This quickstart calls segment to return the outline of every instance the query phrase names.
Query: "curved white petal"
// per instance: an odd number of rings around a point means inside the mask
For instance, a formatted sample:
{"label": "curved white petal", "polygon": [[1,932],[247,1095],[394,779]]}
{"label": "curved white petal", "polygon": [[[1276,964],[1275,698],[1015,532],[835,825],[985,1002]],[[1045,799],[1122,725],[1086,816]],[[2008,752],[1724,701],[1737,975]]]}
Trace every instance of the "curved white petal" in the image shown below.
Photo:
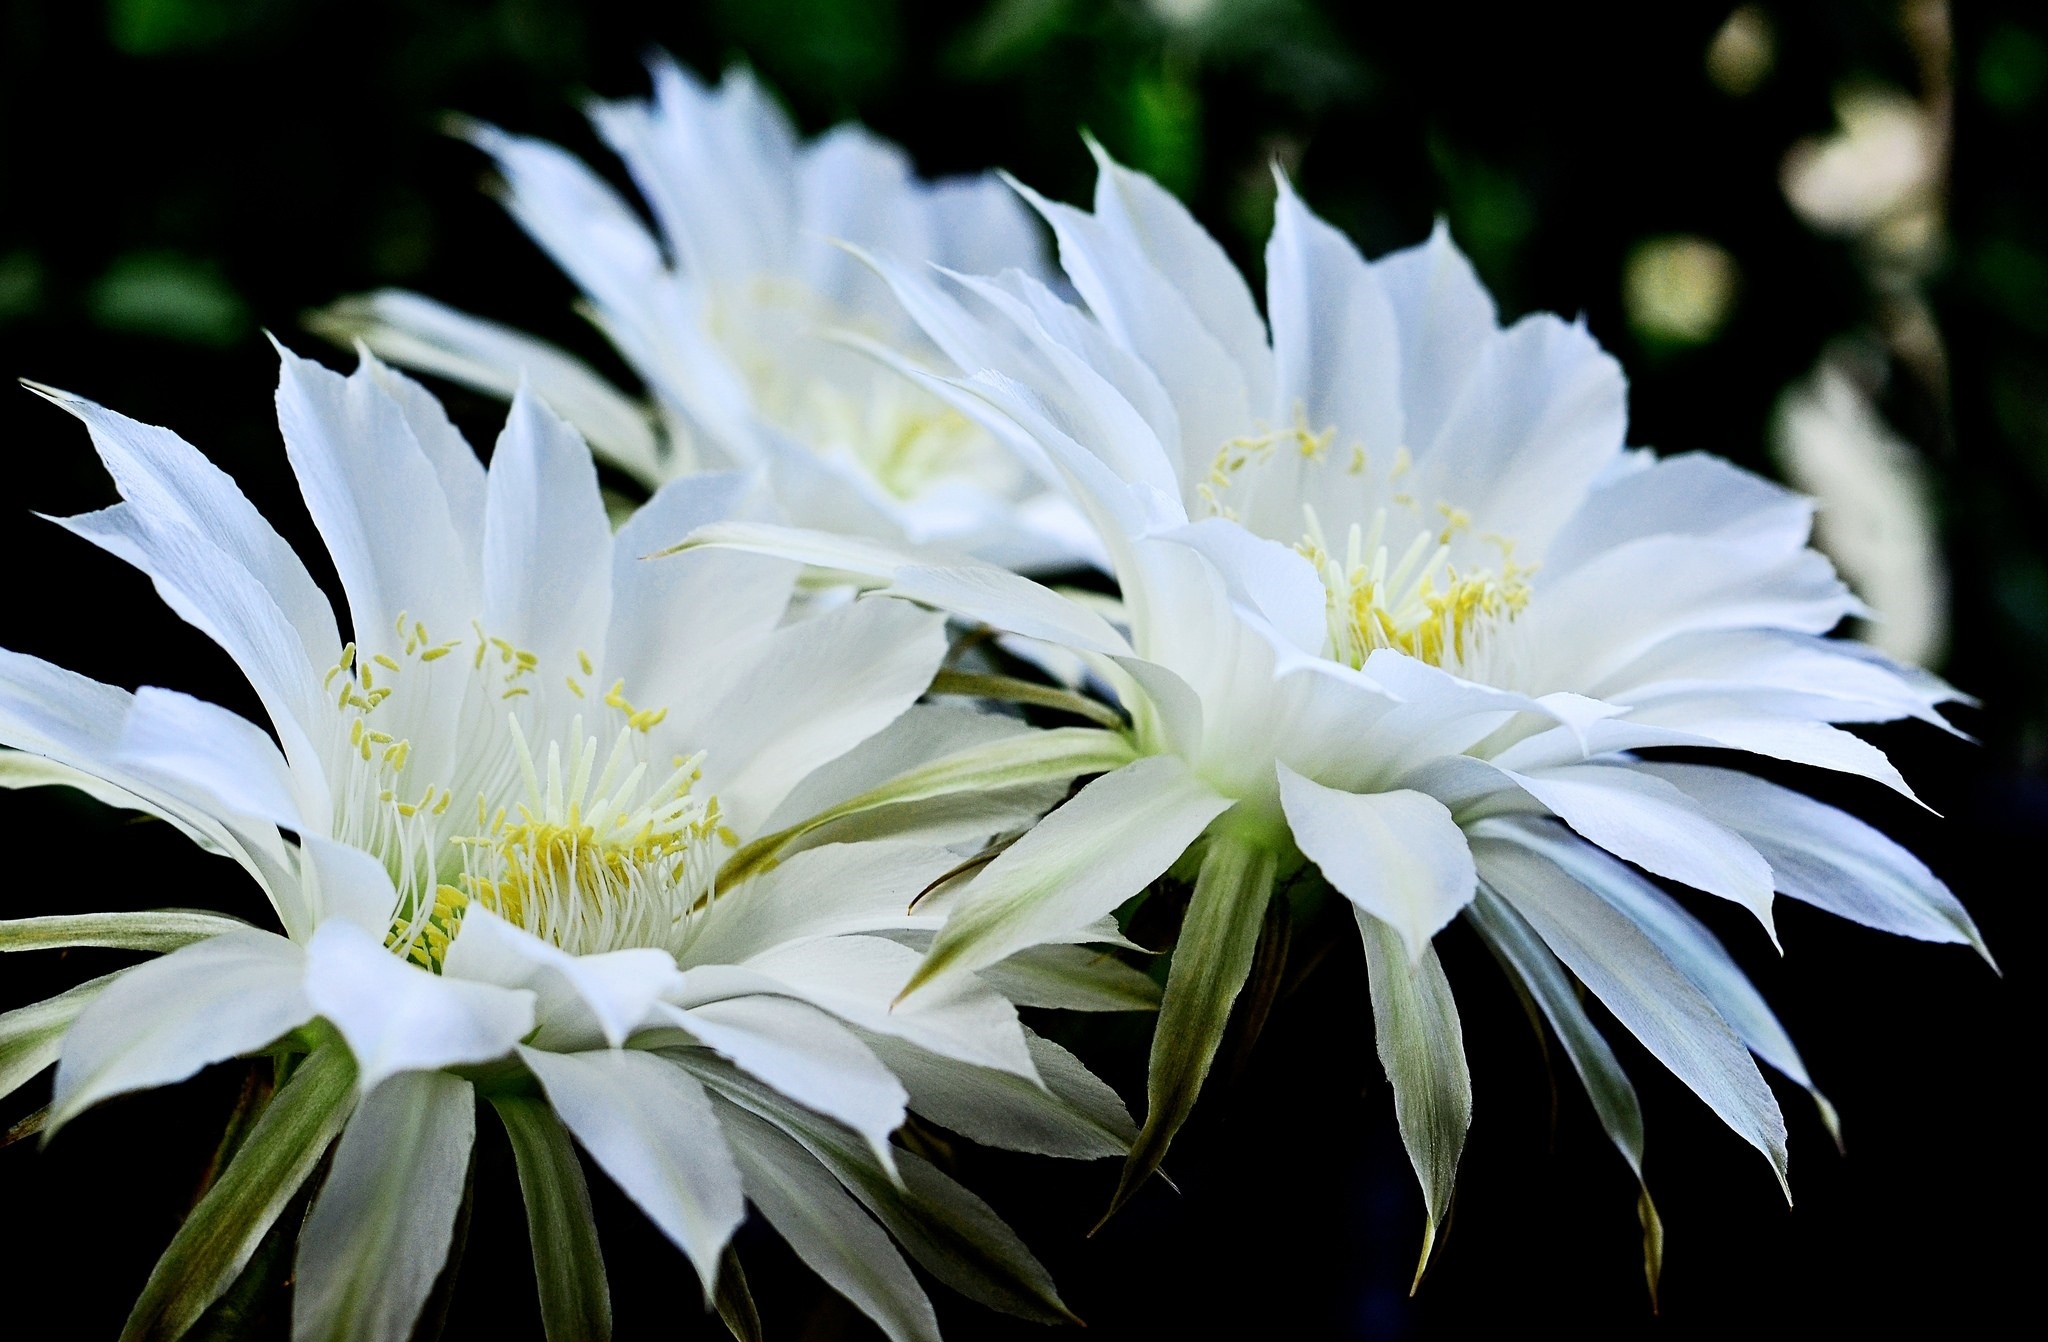
{"label": "curved white petal", "polygon": [[885,728],[922,695],[945,655],[944,617],[901,601],[866,599],[779,629],[766,645],[752,675],[735,685],[704,718],[696,744],[705,751],[705,785],[719,795],[734,830],[751,835],[791,790],[816,768]]}
{"label": "curved white petal", "polygon": [[1371,266],[1394,310],[1400,341],[1401,399],[1408,443],[1418,447],[1434,443],[1498,327],[1495,305],[1469,262],[1451,240],[1447,227],[1440,220],[1426,242],[1382,257]]}
{"label": "curved white petal", "polygon": [[1679,788],[1722,824],[1745,837],[1770,863],[1778,891],[1866,926],[1925,941],[1968,943],[1989,959],[1989,952],[1973,921],[1945,884],[1908,851],[1857,818],[1793,791],[1735,771],[1660,762],[1637,766]]}
{"label": "curved white petal", "polygon": [[897,1001],[920,962],[915,951],[876,936],[842,936],[776,948],[751,958],[744,968],[775,980],[785,992],[868,1031],[902,1039],[941,1056],[1026,1077],[1036,1076],[1015,1007],[991,987],[974,977],[930,987],[905,1000]]}
{"label": "curved white petal", "polygon": [[489,466],[483,540],[483,623],[487,632],[533,652],[550,666],[575,666],[577,654],[602,650],[609,621],[612,586],[612,538],[591,458],[580,437],[531,393],[517,394]]}
{"label": "curved white petal", "polygon": [[889,1136],[902,1124],[908,1097],[902,1084],[850,1030],[816,1007],[786,997],[757,995],[727,998],[690,1008],[669,1008],[669,1018],[717,1053],[795,1102],[846,1125],[866,1141],[879,1162],[894,1170]]}
{"label": "curved white petal", "polygon": [[[508,400],[523,382],[584,435],[592,450],[642,481],[651,483],[661,475],[664,463],[647,412],[577,358],[552,345],[502,325],[466,314],[417,293],[387,289],[338,301],[319,313],[312,324],[325,335],[361,342],[381,358]],[[458,527],[464,525],[466,486],[457,486],[444,467],[442,477]],[[418,420],[405,396],[400,398],[418,431]]]}
{"label": "curved white petal", "polygon": [[1478,880],[1463,833],[1444,804],[1420,792],[1406,790],[1358,795],[1322,786],[1283,766],[1279,766],[1280,795],[1294,840],[1337,889],[1361,911],[1380,919],[1400,935],[1411,962],[1418,960],[1434,935],[1474,898]]}
{"label": "curved white petal", "polygon": [[1586,763],[1511,775],[1520,786],[1584,837],[1608,851],[1647,870],[1748,907],[1775,939],[1771,917],[1772,879],[1769,864],[1739,836],[1715,822],[1682,792],[1657,778],[1628,767]]}
{"label": "curved white petal", "polygon": [[475,613],[479,583],[476,556],[464,553],[438,473],[415,436],[404,411],[367,367],[346,378],[279,347],[281,365],[276,407],[286,448],[309,510],[330,553],[347,596],[356,643],[372,650],[404,643],[394,632],[401,613],[434,629],[463,630]]}
{"label": "curved white petal", "polygon": [[653,1016],[655,1004],[678,988],[683,978],[668,951],[652,948],[634,948],[584,955],[571,954],[509,922],[481,905],[468,906],[459,932],[446,952],[443,966],[445,977],[533,992],[538,1029],[531,1042],[552,1051],[576,1051],[605,1046],[617,1048]]}
{"label": "curved white petal", "polygon": [[506,1056],[535,1026],[535,996],[531,991],[465,981],[432,973],[392,955],[375,935],[350,922],[333,918],[319,926],[306,950],[306,995],[314,1009],[338,1029],[356,1058],[359,1088],[367,1093],[385,1078],[403,1072],[490,1061]]}
{"label": "curved white petal", "polygon": [[304,990],[305,958],[299,947],[274,934],[251,929],[214,936],[128,970],[88,1005],[65,1035],[50,1109],[52,1131],[94,1103],[114,1095],[182,1080],[206,1065],[263,1047],[310,1019],[315,1011]]}
{"label": "curved white petal", "polygon": [[1166,870],[1230,803],[1173,756],[1152,756],[1098,778],[994,860],[958,897],[959,901],[917,976],[917,990],[965,981],[974,972],[1032,944],[1055,941],[1110,912]]}

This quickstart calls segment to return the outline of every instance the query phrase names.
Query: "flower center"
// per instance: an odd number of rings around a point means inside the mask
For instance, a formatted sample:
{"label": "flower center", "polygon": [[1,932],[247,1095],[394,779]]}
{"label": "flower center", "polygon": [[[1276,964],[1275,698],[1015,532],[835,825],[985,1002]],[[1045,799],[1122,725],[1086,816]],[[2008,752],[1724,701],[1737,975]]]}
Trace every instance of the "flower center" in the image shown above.
{"label": "flower center", "polygon": [[399,893],[388,943],[395,952],[436,971],[473,902],[575,955],[642,946],[672,948],[709,893],[718,863],[739,840],[723,823],[717,796],[697,793],[702,755],[654,761],[652,735],[668,711],[637,708],[617,682],[601,699],[585,689],[596,670],[587,654],[578,654],[576,674],[549,676],[538,656],[475,628],[475,638],[434,644],[423,627],[400,618],[403,653],[360,656],[351,644],[327,678],[338,712],[327,766],[334,789],[334,837],[381,857]]}
{"label": "flower center", "polygon": [[864,352],[846,347],[830,337],[846,331],[890,347],[902,343],[880,324],[845,309],[795,279],[761,275],[746,288],[743,301],[713,301],[709,306],[709,328],[745,379],[756,411],[773,426],[820,453],[845,452],[888,496],[908,502],[949,478],[967,478],[998,486],[1017,474],[1015,465],[987,433],[962,414]]}
{"label": "flower center", "polygon": [[1357,669],[1374,650],[1392,649],[1437,666],[1456,670],[1475,660],[1494,634],[1524,608],[1529,597],[1528,570],[1514,564],[1503,542],[1500,569],[1461,569],[1452,563],[1450,541],[1468,521],[1454,509],[1445,508],[1446,524],[1441,532],[1418,532],[1396,561],[1385,543],[1387,510],[1377,510],[1369,528],[1353,523],[1346,534],[1341,555],[1329,541],[1312,506],[1304,505],[1306,532],[1295,548],[1313,564],[1325,590],[1330,656]]}
{"label": "flower center", "polygon": [[[1440,500],[1429,510],[1405,487],[1413,464],[1405,447],[1381,470],[1361,444],[1339,447],[1337,426],[1313,429],[1299,405],[1291,427],[1231,439],[1219,450],[1206,477],[1195,486],[1192,507],[1200,514],[1231,519],[1264,536],[1290,544],[1313,565],[1326,593],[1327,655],[1357,669],[1376,650],[1389,648],[1473,678],[1486,666],[1498,635],[1527,604],[1534,567],[1515,563],[1510,538],[1473,532],[1471,516],[1454,504]],[[1333,536],[1325,530],[1317,506],[1362,518]]]}

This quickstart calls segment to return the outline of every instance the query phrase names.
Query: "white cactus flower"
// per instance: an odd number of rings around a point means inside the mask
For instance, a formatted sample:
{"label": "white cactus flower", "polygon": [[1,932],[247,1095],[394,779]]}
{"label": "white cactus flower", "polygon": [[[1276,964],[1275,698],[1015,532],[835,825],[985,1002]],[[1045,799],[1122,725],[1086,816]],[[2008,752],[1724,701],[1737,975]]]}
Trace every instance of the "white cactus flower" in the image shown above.
{"label": "white cactus flower", "polygon": [[1860,605],[1811,548],[1808,502],[1713,457],[1627,451],[1624,378],[1583,327],[1541,314],[1508,325],[1446,233],[1371,264],[1282,184],[1267,262],[1266,319],[1222,250],[1164,190],[1101,156],[1094,213],[1038,199],[1082,308],[1016,271],[983,279],[876,261],[964,378],[905,371],[1052,463],[1097,527],[1122,593],[1120,615],[965,559],[950,566],[828,536],[735,522],[706,528],[687,546],[739,547],[870,575],[897,594],[1079,653],[1128,710],[1138,761],[1094,781],[978,875],[920,970],[917,990],[941,990],[1021,947],[1100,917],[1172,869],[1194,882],[1154,1038],[1149,1113],[1119,1198],[1154,1167],[1201,1086],[1277,882],[1310,863],[1353,905],[1366,949],[1379,1044],[1434,1228],[1447,1201],[1471,1106],[1458,1015],[1431,940],[1461,913],[1549,1012],[1619,1146],[1640,1163],[1635,1097],[1568,986],[1573,975],[1784,1176],[1785,1123],[1750,1054],[1810,1088],[1799,1054],[1719,943],[1643,872],[1742,904],[1769,928],[1774,891],[1910,937],[1978,944],[1976,928],[1946,888],[1900,847],[1841,812],[1729,767],[1653,762],[1635,752],[1670,746],[1745,753],[1862,776],[1911,796],[1881,752],[1834,724],[1939,717],[1947,686],[1828,632]]}
{"label": "white cactus flower", "polygon": [[475,125],[466,133],[497,162],[508,210],[582,289],[589,314],[644,385],[651,406],[642,407],[564,351],[410,292],[386,291],[340,302],[315,318],[315,326],[344,339],[360,339],[386,359],[506,396],[522,379],[583,432],[595,450],[648,486],[697,470],[764,469],[783,508],[804,524],[898,541],[939,544],[1027,571],[1070,567],[1096,559],[1082,518],[991,434],[938,397],[896,376],[847,341],[872,342],[922,366],[943,367],[939,352],[843,243],[971,271],[1040,266],[1043,248],[1028,212],[991,176],[920,181],[901,149],[850,123],[803,143],[769,95],[742,69],[711,89],[664,57],[653,62],[654,100],[594,103],[592,122],[623,160],[659,226],[654,230],[586,165],[555,145]]}
{"label": "white cactus flower", "polygon": [[[231,1057],[275,1052],[290,1076],[144,1288],[130,1331],[175,1336],[229,1286],[298,1186],[339,1138],[297,1248],[294,1337],[405,1338],[449,1250],[480,1098],[502,1115],[520,1162],[549,1337],[603,1337],[610,1327],[604,1273],[571,1135],[693,1262],[707,1295],[735,1284],[726,1243],[751,1202],[815,1270],[897,1339],[936,1336],[932,1307],[891,1239],[967,1294],[1039,1318],[1064,1315],[1046,1273],[982,1202],[890,1139],[910,1109],[995,1143],[1081,1157],[1120,1153],[1131,1128],[1112,1091],[1026,1028],[991,981],[971,980],[890,1009],[944,910],[914,901],[988,834],[1044,807],[1044,797],[993,793],[974,816],[871,823],[869,842],[837,842],[809,816],[862,816],[860,796],[907,768],[1024,733],[1017,720],[915,705],[946,651],[941,616],[900,601],[870,598],[787,623],[796,564],[737,553],[642,563],[660,538],[749,512],[752,479],[701,474],[667,484],[613,537],[585,444],[531,395],[518,395],[487,472],[424,390],[369,358],[347,379],[284,352],[277,408],[292,467],[345,590],[352,640],[298,557],[223,473],[177,437],[57,392],[44,393],[85,422],[122,501],[61,525],[139,567],[173,608],[232,655],[261,699],[270,729],[169,689],[126,693],[31,657],[0,651],[0,781],[65,784],[162,817],[243,866],[269,896],[280,932],[202,913],[55,915],[0,924],[0,949],[98,945],[171,952],[5,1018],[7,1090],[57,1060],[51,1129],[107,1096],[172,1082]],[[1071,951],[1030,966],[1031,1001],[1102,1006],[1143,1001],[1137,974]],[[753,839],[808,830],[809,847],[786,841],[739,873],[728,860]]]}

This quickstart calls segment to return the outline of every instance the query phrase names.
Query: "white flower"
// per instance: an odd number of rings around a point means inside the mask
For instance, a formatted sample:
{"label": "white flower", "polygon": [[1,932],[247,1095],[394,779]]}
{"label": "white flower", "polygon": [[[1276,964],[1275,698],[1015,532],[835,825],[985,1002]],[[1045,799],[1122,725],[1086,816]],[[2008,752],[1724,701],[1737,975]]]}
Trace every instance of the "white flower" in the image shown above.
{"label": "white flower", "polygon": [[1540,314],[1501,329],[1491,300],[1445,234],[1371,264],[1282,185],[1267,263],[1270,330],[1225,254],[1156,183],[1103,159],[1093,214],[1039,200],[1085,312],[1026,277],[966,278],[883,264],[900,295],[969,378],[918,377],[1053,460],[1100,531],[1122,591],[1122,614],[1101,612],[989,566],[911,562],[872,546],[741,523],[707,528],[694,543],[749,548],[882,577],[894,593],[1078,652],[1127,707],[1140,760],[1097,779],[991,864],[968,888],[914,982],[938,989],[1034,940],[1100,916],[1171,869],[1195,882],[1154,1039],[1149,1112],[1122,1194],[1153,1168],[1201,1085],[1276,883],[1307,860],[1354,905],[1367,953],[1379,1045],[1434,1225],[1448,1198],[1471,1102],[1457,1013],[1430,942],[1460,912],[1504,956],[1553,1020],[1630,1161],[1640,1154],[1633,1094],[1569,988],[1568,970],[1784,1175],[1786,1130],[1750,1052],[1810,1087],[1797,1053],[1718,941],[1634,868],[1740,903],[1768,926],[1774,890],[1905,936],[1976,943],[1976,929],[1945,887],[1899,847],[1844,814],[1738,771],[1643,761],[1632,752],[1667,745],[1741,751],[1906,786],[1877,749],[1831,724],[1938,717],[1947,686],[1826,633],[1860,606],[1807,544],[1809,504],[1716,458],[1626,452],[1624,380],[1582,327]]}
{"label": "white flower", "polygon": [[[347,379],[285,353],[277,407],[292,465],[347,596],[352,642],[302,563],[225,476],[176,436],[52,391],[45,394],[85,422],[123,501],[61,524],[141,568],[176,612],[220,643],[250,678],[275,735],[215,705],[159,688],[128,694],[27,656],[0,651],[0,744],[0,780],[66,784],[161,817],[241,863],[268,893],[283,935],[199,913],[64,915],[0,924],[0,947],[112,945],[172,953],[7,1017],[9,1090],[58,1056],[52,1128],[105,1097],[181,1079],[213,1061],[270,1050],[300,1062],[145,1287],[134,1325],[174,1336],[226,1288],[332,1140],[340,1138],[297,1250],[294,1336],[405,1338],[448,1251],[480,1097],[504,1116],[526,1185],[549,1336],[598,1336],[609,1327],[603,1272],[570,1134],[690,1257],[709,1296],[749,1200],[823,1277],[896,1338],[935,1337],[933,1311],[890,1236],[951,1285],[1036,1318],[1063,1314],[1044,1271],[980,1201],[888,1138],[912,1107],[974,1137],[1062,1155],[1112,1154],[1129,1128],[1114,1095],[1066,1055],[1023,1029],[1010,1002],[982,980],[890,1009],[941,913],[906,907],[960,860],[954,844],[1015,822],[998,795],[966,822],[869,819],[873,842],[777,845],[785,860],[723,872],[734,850],[824,809],[859,818],[861,794],[906,768],[1020,733],[1016,721],[914,705],[944,655],[942,618],[898,600],[863,600],[786,624],[796,565],[742,554],[645,564],[657,537],[747,512],[750,482],[700,475],[662,487],[614,539],[585,445],[533,397],[519,394],[486,472],[425,391],[371,359]],[[1032,1001],[1100,1006],[1137,997],[1130,972],[1058,951],[1028,966]]]}
{"label": "white flower", "polygon": [[1026,211],[991,177],[920,181],[901,149],[850,123],[803,144],[774,102],[743,69],[708,90],[668,58],[654,61],[655,100],[593,104],[595,128],[624,161],[659,225],[658,239],[598,175],[557,146],[477,125],[468,136],[497,161],[508,210],[583,290],[590,315],[648,389],[655,419],[577,360],[556,348],[411,293],[390,290],[337,304],[315,322],[333,335],[361,339],[384,358],[508,396],[523,376],[608,459],[648,485],[701,469],[766,468],[779,502],[802,524],[914,543],[941,543],[1014,568],[1064,568],[1093,559],[1085,523],[979,425],[845,342],[869,341],[920,364],[938,364],[938,354],[869,270],[840,244],[973,271],[1041,266],[1042,245]]}

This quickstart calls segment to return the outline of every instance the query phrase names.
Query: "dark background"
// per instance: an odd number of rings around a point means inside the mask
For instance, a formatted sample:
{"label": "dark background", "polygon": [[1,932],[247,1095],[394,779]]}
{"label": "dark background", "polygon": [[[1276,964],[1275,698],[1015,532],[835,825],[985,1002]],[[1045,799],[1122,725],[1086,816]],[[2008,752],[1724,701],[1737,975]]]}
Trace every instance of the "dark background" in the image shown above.
{"label": "dark background", "polygon": [[[1084,0],[740,0],[642,7],[553,0],[113,0],[105,4],[10,1],[0,8],[0,371],[59,385],[183,434],[221,462],[302,550],[312,544],[269,414],[275,364],[259,330],[342,363],[299,325],[304,311],[346,292],[399,283],[558,339],[604,362],[602,344],[568,312],[569,287],[479,190],[480,156],[437,131],[450,110],[561,140],[611,171],[574,100],[642,93],[641,52],[658,43],[701,71],[750,60],[811,132],[853,115],[905,143],[927,173],[1006,166],[1054,196],[1084,200],[1091,174],[1078,127],[1175,189],[1253,267],[1270,217],[1269,160],[1287,162],[1308,199],[1374,253],[1415,241],[1443,214],[1508,312],[1580,311],[1630,371],[1635,442],[1718,452],[1768,471],[1771,407],[1832,348],[1865,369],[1884,413],[1931,467],[1954,597],[1945,674],[1984,703],[1956,715],[1975,746],[1920,728],[1877,733],[1943,820],[1866,789],[1798,779],[1908,841],[1960,890],[2004,966],[2001,979],[1959,947],[1920,947],[1785,907],[1782,962],[1750,927],[1721,922],[1845,1117],[1848,1157],[1837,1156],[1802,1095],[1785,1087],[1797,1208],[1784,1207],[1764,1164],[1636,1049],[1622,1047],[1648,1111],[1648,1173],[1669,1230],[1662,1314],[1653,1318],[1642,1286],[1632,1183],[1567,1072],[1554,1109],[1543,1057],[1495,968],[1455,931],[1444,940],[1473,1058],[1478,1105],[1451,1230],[1418,1297],[1405,1295],[1422,1216],[1375,1060],[1353,936],[1281,1004],[1252,1060],[1208,1100],[1169,1161],[1183,1196],[1155,1185],[1093,1242],[1084,1239],[1115,1171],[962,1153],[964,1173],[1035,1245],[1098,1340],[1170,1334],[1441,1338],[1504,1324],[1668,1336],[1806,1327],[1975,1329],[2026,1303],[2039,1158],[2033,1090],[2048,735],[2048,225],[2039,155],[2048,123],[2048,26],[2030,6],[1962,6],[1950,41],[1943,4],[1767,4],[1767,69],[1711,73],[1706,55],[1731,6],[1362,5],[1271,0],[1152,6]],[[88,1114],[49,1148],[0,1151],[0,1277],[66,1336],[111,1336],[187,1204],[239,1082],[228,1068]],[[79,427],[25,393],[0,394],[0,642],[120,684],[165,683],[255,710],[227,659],[161,609],[142,580],[30,515],[83,511],[113,498]],[[1876,82],[1953,118],[1953,163],[1933,205],[1946,226],[1902,273],[1800,222],[1779,186],[1787,149],[1832,127],[1836,91]],[[240,874],[156,825],[134,824],[66,794],[0,794],[0,915],[182,903],[258,912]],[[522,1218],[502,1136],[484,1119],[476,1222],[449,1336],[537,1336]],[[596,1182],[622,1336],[717,1336],[680,1258],[600,1178]],[[1714,332],[1673,336],[1624,300],[1628,260],[1648,238],[1709,237],[1739,268],[1732,307]],[[871,1336],[766,1234],[740,1241],[773,1338]],[[1055,1026],[1137,1100],[1142,1022]],[[6,963],[0,1006],[29,1001],[101,969],[87,953]],[[954,1338],[1041,1336],[933,1289]],[[1897,358],[1900,313],[1932,314],[1935,357]],[[496,407],[453,393],[459,421],[488,443]],[[6,1101],[5,1123],[41,1103],[40,1081]]]}

